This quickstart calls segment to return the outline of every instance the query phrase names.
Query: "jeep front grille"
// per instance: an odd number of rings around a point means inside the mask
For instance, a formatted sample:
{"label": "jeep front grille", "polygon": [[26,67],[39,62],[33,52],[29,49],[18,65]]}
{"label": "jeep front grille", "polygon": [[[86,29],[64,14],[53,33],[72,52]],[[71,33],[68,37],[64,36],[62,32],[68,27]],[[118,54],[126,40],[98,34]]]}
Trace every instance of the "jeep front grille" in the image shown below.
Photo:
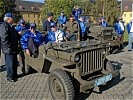
{"label": "jeep front grille", "polygon": [[103,54],[101,53],[103,53],[101,48],[99,49],[97,49],[83,52],[81,55],[81,62],[82,72],[82,76],[85,75],[89,74],[101,69],[103,66]]}

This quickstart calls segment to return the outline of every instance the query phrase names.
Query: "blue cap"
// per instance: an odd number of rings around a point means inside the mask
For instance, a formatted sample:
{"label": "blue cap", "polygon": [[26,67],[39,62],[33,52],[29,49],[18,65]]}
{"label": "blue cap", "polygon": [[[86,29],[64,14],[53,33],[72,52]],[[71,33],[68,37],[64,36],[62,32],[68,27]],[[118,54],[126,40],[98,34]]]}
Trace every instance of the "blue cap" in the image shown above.
{"label": "blue cap", "polygon": [[55,22],[51,22],[50,25],[51,26],[56,26],[56,23]]}
{"label": "blue cap", "polygon": [[31,28],[35,28],[36,26],[36,24],[35,23],[31,23],[30,26]]}
{"label": "blue cap", "polygon": [[24,19],[20,19],[19,22],[21,24],[25,23],[25,20]]}
{"label": "blue cap", "polygon": [[13,18],[13,14],[11,13],[7,13],[6,12],[5,17],[9,17]]}

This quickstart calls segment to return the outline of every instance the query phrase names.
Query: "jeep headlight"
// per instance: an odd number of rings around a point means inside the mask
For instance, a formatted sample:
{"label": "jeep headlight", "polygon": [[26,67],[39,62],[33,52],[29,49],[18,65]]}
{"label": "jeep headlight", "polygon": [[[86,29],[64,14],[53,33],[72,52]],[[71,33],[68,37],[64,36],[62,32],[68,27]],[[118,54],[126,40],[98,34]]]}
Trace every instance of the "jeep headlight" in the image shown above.
{"label": "jeep headlight", "polygon": [[80,54],[76,54],[74,60],[75,62],[79,62],[81,58]]}

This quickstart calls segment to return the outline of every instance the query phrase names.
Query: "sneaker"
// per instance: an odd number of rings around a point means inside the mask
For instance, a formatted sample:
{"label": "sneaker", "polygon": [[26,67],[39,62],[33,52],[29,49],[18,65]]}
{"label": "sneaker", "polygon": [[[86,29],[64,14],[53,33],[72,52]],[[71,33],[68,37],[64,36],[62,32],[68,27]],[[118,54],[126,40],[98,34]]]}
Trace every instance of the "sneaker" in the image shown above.
{"label": "sneaker", "polygon": [[131,51],[133,50],[129,50],[127,51]]}
{"label": "sneaker", "polygon": [[15,82],[15,80],[10,78],[7,78],[7,81],[14,82]]}

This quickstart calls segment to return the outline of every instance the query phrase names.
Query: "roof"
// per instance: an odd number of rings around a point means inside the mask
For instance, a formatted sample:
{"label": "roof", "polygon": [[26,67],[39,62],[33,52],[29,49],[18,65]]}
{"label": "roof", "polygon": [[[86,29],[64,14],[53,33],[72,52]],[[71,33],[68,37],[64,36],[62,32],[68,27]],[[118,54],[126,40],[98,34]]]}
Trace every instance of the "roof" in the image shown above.
{"label": "roof", "polygon": [[133,1],[131,0],[122,0],[122,11],[131,12],[132,10],[132,5]]}
{"label": "roof", "polygon": [[15,2],[16,6],[15,10],[16,8],[16,11],[27,12],[40,12],[40,9],[43,5],[43,3],[33,2],[28,1],[16,0]]}

